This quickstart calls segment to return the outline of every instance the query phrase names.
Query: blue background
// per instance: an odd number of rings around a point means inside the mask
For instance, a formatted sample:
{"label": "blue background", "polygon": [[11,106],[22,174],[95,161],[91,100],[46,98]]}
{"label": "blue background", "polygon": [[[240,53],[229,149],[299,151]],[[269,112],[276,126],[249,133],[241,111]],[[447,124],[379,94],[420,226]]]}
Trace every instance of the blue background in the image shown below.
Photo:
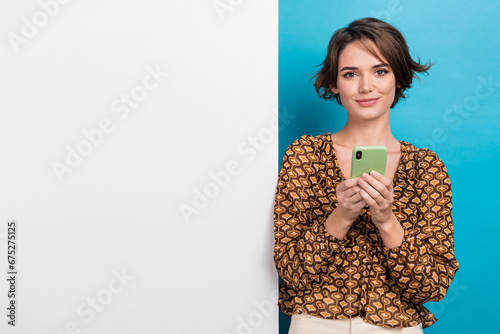
{"label": "blue background", "polygon": [[[498,278],[499,274],[498,227],[500,220],[495,214],[499,206],[497,197],[499,181],[496,172],[500,163],[499,115],[500,97],[500,45],[499,41],[500,23],[500,1],[420,1],[388,0],[382,1],[280,0],[279,104],[281,113],[293,114],[294,118],[280,129],[280,158],[291,142],[304,134],[315,135],[337,131],[344,125],[346,118],[345,110],[335,102],[324,101],[316,95],[311,78],[324,58],[329,40],[334,31],[359,18],[371,16],[390,22],[404,34],[413,57],[434,63],[427,75],[415,80],[406,100],[401,100],[391,112],[391,125],[394,136],[399,140],[409,141],[418,147],[427,147],[435,151],[445,163],[452,179],[456,254],[460,268],[445,298],[441,302],[425,304],[440,320],[423,332],[428,333],[464,333],[497,332],[496,318],[499,298]],[[288,333],[289,318],[280,313],[280,333]]]}

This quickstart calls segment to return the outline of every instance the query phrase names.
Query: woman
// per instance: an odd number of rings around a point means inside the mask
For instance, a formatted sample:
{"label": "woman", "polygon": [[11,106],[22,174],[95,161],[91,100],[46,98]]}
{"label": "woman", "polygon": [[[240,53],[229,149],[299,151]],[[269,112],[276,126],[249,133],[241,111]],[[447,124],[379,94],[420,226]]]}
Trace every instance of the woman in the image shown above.
{"label": "woman", "polygon": [[[443,298],[459,265],[454,255],[451,188],[446,168],[434,152],[428,149],[419,149],[407,142],[396,140],[391,132],[389,118],[390,111],[410,86],[417,73],[426,72],[431,66],[415,62],[409,54],[405,39],[399,31],[385,22],[370,17],[353,22],[333,35],[329,44],[327,56],[315,78],[315,89],[323,99],[336,99],[348,112],[346,125],[336,133],[302,137],[291,144],[285,153],[279,177],[275,202],[275,263],[281,279],[279,308],[292,319],[289,333],[418,333],[438,320],[422,304],[428,301],[437,301]],[[374,172],[349,180],[352,148],[359,145],[384,145],[389,150],[385,175]]]}

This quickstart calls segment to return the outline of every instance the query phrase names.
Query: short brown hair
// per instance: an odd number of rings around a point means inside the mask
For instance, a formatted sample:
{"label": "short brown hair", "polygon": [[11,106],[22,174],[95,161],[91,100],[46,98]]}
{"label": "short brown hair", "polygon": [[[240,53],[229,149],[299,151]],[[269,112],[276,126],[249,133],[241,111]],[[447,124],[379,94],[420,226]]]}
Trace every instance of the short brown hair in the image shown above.
{"label": "short brown hair", "polygon": [[344,48],[350,43],[356,41],[360,41],[367,50],[378,59],[383,62],[380,56],[371,46],[369,41],[372,41],[379,49],[381,54],[387,61],[394,73],[396,81],[396,86],[395,98],[390,108],[394,108],[400,97],[405,99],[404,91],[411,87],[413,78],[418,78],[417,74],[422,72],[426,73],[432,64],[420,64],[420,57],[416,63],[409,54],[409,50],[404,37],[401,32],[391,25],[378,19],[372,18],[364,18],[352,22],[345,28],[341,28],[334,33],[329,42],[326,58],[321,65],[321,69],[314,75],[315,80],[314,84],[316,91],[320,97],[326,100],[335,98],[341,106],[340,95],[332,92],[331,88],[337,86],[338,66],[339,55]]}

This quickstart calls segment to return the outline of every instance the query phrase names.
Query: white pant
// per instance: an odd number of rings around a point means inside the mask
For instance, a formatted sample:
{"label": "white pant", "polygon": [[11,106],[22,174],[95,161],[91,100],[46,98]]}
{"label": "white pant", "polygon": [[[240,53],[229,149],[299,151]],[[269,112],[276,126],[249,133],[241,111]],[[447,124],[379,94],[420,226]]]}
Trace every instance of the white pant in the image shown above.
{"label": "white pant", "polygon": [[423,334],[421,325],[404,328],[386,328],[366,322],[362,318],[358,317],[344,320],[326,319],[316,317],[306,314],[294,314],[292,317],[289,334],[363,334],[367,333],[380,334],[390,333],[399,334]]}

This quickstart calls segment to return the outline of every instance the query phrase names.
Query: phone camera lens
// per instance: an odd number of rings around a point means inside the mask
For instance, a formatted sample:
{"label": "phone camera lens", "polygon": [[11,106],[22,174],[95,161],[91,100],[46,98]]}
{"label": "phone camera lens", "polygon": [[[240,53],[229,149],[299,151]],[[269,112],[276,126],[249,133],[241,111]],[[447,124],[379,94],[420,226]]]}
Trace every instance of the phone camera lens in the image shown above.
{"label": "phone camera lens", "polygon": [[356,154],[356,159],[358,160],[362,158],[362,151],[357,151]]}

